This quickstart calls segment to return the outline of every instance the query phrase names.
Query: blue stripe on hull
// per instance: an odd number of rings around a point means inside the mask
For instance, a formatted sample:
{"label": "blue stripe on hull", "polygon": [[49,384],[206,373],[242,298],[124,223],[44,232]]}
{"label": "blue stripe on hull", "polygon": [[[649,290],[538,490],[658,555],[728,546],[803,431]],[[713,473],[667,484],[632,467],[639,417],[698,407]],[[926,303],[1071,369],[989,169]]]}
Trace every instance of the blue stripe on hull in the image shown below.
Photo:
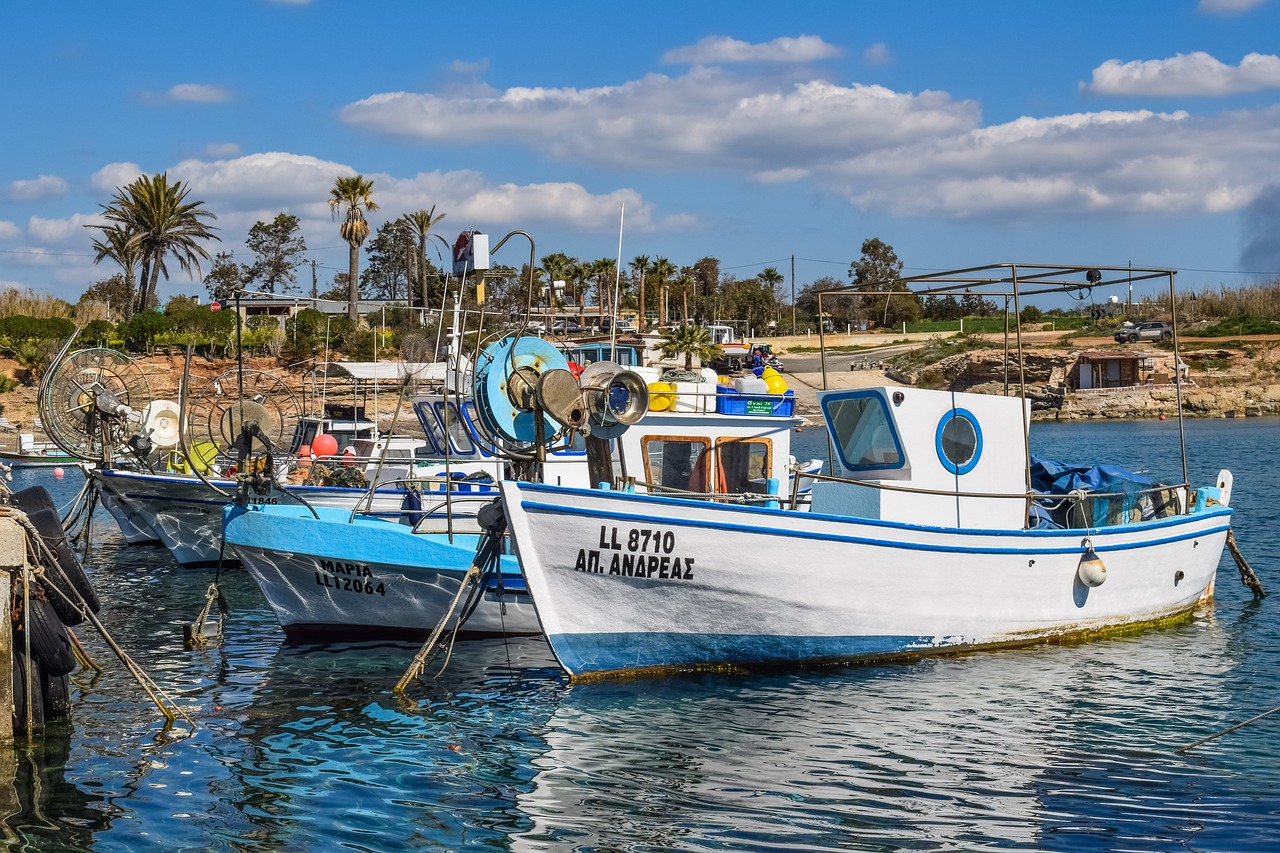
{"label": "blue stripe on hull", "polygon": [[819,637],[761,635],[619,633],[548,634],[549,642],[562,664],[572,675],[595,674],[660,667],[667,668],[779,664],[803,661],[811,663],[851,661],[941,650],[937,638],[905,635]]}

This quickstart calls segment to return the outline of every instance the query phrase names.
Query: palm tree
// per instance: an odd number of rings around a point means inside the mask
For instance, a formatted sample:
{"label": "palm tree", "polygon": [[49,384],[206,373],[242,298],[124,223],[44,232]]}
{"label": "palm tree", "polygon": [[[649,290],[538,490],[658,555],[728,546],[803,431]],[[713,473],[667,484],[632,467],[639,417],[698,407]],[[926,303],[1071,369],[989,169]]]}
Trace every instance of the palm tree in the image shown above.
{"label": "palm tree", "polygon": [[358,319],[358,301],[359,297],[358,280],[359,249],[371,232],[364,213],[378,210],[378,205],[372,200],[373,182],[360,175],[336,178],[328,204],[335,219],[341,213],[343,218],[339,233],[349,246],[348,311],[348,317],[355,323]]}
{"label": "palm tree", "polygon": [[667,283],[671,275],[676,271],[676,267],[666,257],[660,257],[655,259],[649,271],[658,282],[660,295],[658,324],[660,328],[667,324],[666,298],[666,291]]}
{"label": "palm tree", "polygon": [[688,295],[695,285],[695,280],[688,274],[682,274],[674,283],[675,289],[682,299],[683,322],[687,324],[689,321]]}
{"label": "palm tree", "polygon": [[[94,264],[109,258],[119,266],[130,289],[130,304],[136,291],[135,285],[137,268],[142,261],[141,247],[128,229],[119,225],[87,226],[97,228],[102,231],[102,238],[92,240],[95,253]],[[132,304],[117,306],[121,316],[126,318],[132,314]]]}
{"label": "palm tree", "polygon": [[712,342],[709,330],[702,326],[687,323],[669,330],[658,344],[658,348],[663,358],[674,358],[682,354],[685,359],[685,370],[692,371],[694,357],[701,363],[721,355],[721,348]]}
{"label": "palm tree", "polygon": [[590,263],[591,274],[596,278],[597,302],[597,311],[599,316],[604,316],[606,312],[611,311],[612,302],[609,295],[611,289],[608,282],[611,276],[616,280],[616,264],[613,259],[603,258]]}
{"label": "palm tree", "polygon": [[630,264],[634,275],[638,275],[638,310],[639,318],[637,326],[640,333],[644,332],[646,327],[645,312],[645,276],[650,264],[650,257],[641,255],[634,257]]}
{"label": "palm tree", "polygon": [[[421,307],[425,309],[431,307],[427,286],[427,241],[431,228],[445,218],[447,214],[434,215],[435,208],[434,204],[430,211],[420,210],[403,216],[402,220],[406,223],[418,244],[418,255],[415,261],[416,273],[416,294],[421,300]],[[410,307],[414,306],[415,294],[411,292],[409,301]]]}
{"label": "palm tree", "polygon": [[555,305],[556,296],[554,286],[554,281],[566,281],[571,277],[577,261],[561,252],[557,252],[541,258],[542,269],[548,277],[548,305]]}
{"label": "palm tree", "polygon": [[[769,290],[769,294],[772,298],[772,302],[775,315],[777,310],[778,301],[776,289],[778,284],[784,282],[784,277],[775,267],[766,267],[757,277]],[[776,315],[772,319],[776,321]]]}
{"label": "palm tree", "polygon": [[203,202],[186,202],[190,188],[181,182],[169,184],[166,172],[152,176],[141,176],[122,190],[118,188],[109,205],[102,205],[104,218],[118,228],[128,233],[130,242],[136,244],[141,258],[137,311],[147,310],[154,296],[159,275],[169,278],[165,260],[169,254],[177,260],[181,269],[193,277],[200,273],[199,260],[209,260],[211,255],[196,241],[220,238],[212,233],[216,229],[200,220],[217,218],[213,213],[202,208]]}

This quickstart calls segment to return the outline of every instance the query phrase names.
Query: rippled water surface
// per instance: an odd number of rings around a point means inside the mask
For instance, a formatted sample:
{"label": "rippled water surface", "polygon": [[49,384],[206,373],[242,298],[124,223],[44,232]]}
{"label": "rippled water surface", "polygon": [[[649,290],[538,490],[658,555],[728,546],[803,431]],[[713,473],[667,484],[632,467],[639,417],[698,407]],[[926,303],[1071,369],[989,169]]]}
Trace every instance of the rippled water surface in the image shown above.
{"label": "rippled water surface", "polygon": [[[1236,536],[1272,597],[1254,603],[1224,556],[1215,605],[1176,627],[1094,642],[933,659],[913,664],[745,676],[704,676],[568,686],[540,641],[461,643],[440,679],[403,703],[390,693],[416,648],[402,644],[288,646],[249,576],[237,571],[222,578],[232,610],[222,645],[201,653],[183,650],[182,629],[201,609],[212,571],[177,569],[162,550],[129,548],[100,513],[90,567],[111,633],[197,722],[169,729],[102,640],[83,627],[78,632],[106,672],[76,675],[74,722],[17,753],[17,803],[0,791],[10,841],[25,849],[438,850],[897,850],[1280,850],[1280,712],[1182,754],[1177,749],[1280,704],[1280,594],[1274,450],[1280,443],[1280,420],[1186,422],[1192,483],[1207,484],[1222,466],[1235,471]],[[1034,448],[1064,461],[1107,460],[1180,480],[1176,421],[1034,426]],[[18,474],[15,487],[46,480],[62,501],[73,497],[80,479]],[[800,450],[821,449],[821,432],[805,430]]]}

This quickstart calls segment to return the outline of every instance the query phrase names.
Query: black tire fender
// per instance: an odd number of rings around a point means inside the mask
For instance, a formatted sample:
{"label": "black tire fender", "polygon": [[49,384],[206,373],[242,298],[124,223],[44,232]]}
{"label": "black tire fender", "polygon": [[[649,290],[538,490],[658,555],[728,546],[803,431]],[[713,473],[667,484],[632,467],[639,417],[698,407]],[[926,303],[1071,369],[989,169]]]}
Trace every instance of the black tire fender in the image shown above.
{"label": "black tire fender", "polygon": [[[75,670],[77,663],[70,639],[66,628],[49,602],[36,594],[29,598],[30,610],[27,622],[29,626],[32,656],[47,675],[54,676],[65,675]],[[23,643],[21,635],[15,634],[14,641],[16,645]]]}
{"label": "black tire fender", "polygon": [[[92,612],[97,613],[100,609],[100,602],[78,557],[68,543],[56,513],[45,509],[38,509],[27,513],[32,523],[57,559],[57,566],[45,566],[45,580],[68,595],[74,602],[75,596],[70,594],[71,588],[84,600]],[[51,591],[50,596],[64,621],[68,625],[78,625],[83,619],[78,610],[70,609],[56,592]],[[72,610],[71,614],[66,613],[68,609]]]}

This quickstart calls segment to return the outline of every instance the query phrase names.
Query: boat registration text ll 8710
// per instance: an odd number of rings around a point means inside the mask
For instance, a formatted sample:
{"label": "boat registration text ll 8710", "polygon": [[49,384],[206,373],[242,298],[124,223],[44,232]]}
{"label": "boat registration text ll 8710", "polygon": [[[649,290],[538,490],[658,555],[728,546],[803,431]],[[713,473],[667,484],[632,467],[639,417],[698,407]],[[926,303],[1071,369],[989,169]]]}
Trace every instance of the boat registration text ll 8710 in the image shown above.
{"label": "boat registration text ll 8710", "polygon": [[575,571],[631,577],[641,577],[677,580],[692,580],[694,559],[674,555],[677,545],[675,532],[653,528],[619,528],[615,526],[601,525],[598,548],[580,548],[574,567]]}

